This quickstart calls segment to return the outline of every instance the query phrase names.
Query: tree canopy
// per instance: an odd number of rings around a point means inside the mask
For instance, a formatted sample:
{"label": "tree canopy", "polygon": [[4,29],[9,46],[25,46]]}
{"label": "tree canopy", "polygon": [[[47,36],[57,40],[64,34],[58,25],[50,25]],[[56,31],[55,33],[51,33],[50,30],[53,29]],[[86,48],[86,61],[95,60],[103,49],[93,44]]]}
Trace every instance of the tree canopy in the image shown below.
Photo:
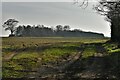
{"label": "tree canopy", "polygon": [[8,19],[7,22],[6,20],[2,26],[6,29],[4,30],[10,30],[11,33],[10,36],[14,36],[14,34],[13,34],[15,30],[15,26],[17,25],[19,21],[18,21],[14,19]]}

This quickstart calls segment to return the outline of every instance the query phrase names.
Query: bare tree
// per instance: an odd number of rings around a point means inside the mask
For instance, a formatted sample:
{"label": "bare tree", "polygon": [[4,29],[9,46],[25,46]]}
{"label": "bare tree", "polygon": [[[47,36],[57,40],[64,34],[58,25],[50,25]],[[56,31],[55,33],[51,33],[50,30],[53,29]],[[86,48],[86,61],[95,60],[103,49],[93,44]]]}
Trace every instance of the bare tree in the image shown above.
{"label": "bare tree", "polygon": [[14,19],[9,19],[5,22],[4,23],[2,26],[6,29],[4,30],[10,30],[11,34],[8,36],[14,36],[15,27],[18,23],[20,21],[18,21]]}
{"label": "bare tree", "polygon": [[88,1],[90,0],[74,0],[74,3],[72,4],[78,4],[78,7],[80,7],[84,9],[87,8],[88,4]]}
{"label": "bare tree", "polygon": [[[100,4],[97,4],[94,8],[98,13],[104,16],[106,16],[105,20],[109,21],[111,24],[110,28],[111,26],[111,40],[114,41],[120,42],[120,0],[100,0],[98,3]],[[84,7],[85,9],[88,5],[89,3],[87,2],[91,0],[73,0],[75,1],[74,4],[77,4],[75,3],[80,4],[80,5],[81,9],[84,5],[86,7]],[[80,1],[84,1],[82,2],[80,3]]]}
{"label": "bare tree", "polygon": [[110,25],[111,29],[111,40],[114,41],[120,42],[120,0],[101,0],[97,6],[95,8],[100,14],[106,16],[106,18],[105,19],[111,23],[111,27]]}

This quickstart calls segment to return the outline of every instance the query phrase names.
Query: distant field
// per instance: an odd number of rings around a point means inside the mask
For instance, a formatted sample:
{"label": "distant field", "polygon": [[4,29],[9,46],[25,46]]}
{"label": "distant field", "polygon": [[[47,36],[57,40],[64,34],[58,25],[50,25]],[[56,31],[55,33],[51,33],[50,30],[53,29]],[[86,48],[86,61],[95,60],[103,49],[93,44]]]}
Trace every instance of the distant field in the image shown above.
{"label": "distant field", "polygon": [[104,42],[107,40],[109,40],[107,37],[106,39],[100,38],[86,38],[72,37],[65,37],[67,38],[61,37],[38,37],[40,38],[36,37],[24,37],[26,38],[22,37],[19,37],[15,38],[3,38],[3,47],[6,46],[10,45],[19,46],[23,44],[29,45],[29,44],[33,45],[38,44],[53,43],[66,42],[74,42],[89,43]]}
{"label": "distant field", "polygon": [[[70,38],[56,37],[39,37],[41,38],[35,37],[14,37],[10,38],[3,38],[2,41],[2,50],[3,68],[3,77],[6,78],[28,78],[32,77],[35,78],[35,76],[42,78],[39,76],[46,76],[60,73],[58,69],[62,70],[62,68],[69,66],[75,61],[79,59],[81,59],[84,66],[87,66],[88,62],[85,60],[92,56],[102,56],[104,55],[100,53],[104,53],[106,49],[107,52],[111,54],[115,52],[119,52],[120,50],[119,48],[112,50],[117,44],[111,44],[111,45],[106,43],[109,39],[105,38],[107,39],[85,38],[80,38],[74,37]],[[106,53],[105,53],[105,55],[110,55]],[[98,64],[99,63],[94,63],[94,64]],[[52,68],[52,71],[48,71],[51,70]],[[97,61],[99,62],[101,60]],[[47,71],[47,72],[45,71],[46,69]],[[101,62],[100,64],[102,64]],[[76,64],[75,65],[76,67]],[[50,72],[52,73],[49,73]]]}

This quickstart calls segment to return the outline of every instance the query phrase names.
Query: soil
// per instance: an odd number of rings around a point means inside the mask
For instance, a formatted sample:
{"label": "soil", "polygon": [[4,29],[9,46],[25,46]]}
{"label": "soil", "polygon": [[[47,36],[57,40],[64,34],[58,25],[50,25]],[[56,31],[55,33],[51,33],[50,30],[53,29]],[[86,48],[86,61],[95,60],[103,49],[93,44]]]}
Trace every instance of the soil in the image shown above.
{"label": "soil", "polygon": [[[105,57],[107,53],[105,49],[104,48],[101,44],[86,44],[82,45],[82,49],[80,46],[79,52],[73,56],[69,57],[66,58],[68,59],[61,59],[61,61],[53,63],[52,62],[50,63],[45,64],[41,66],[37,69],[37,73],[32,74],[27,77],[35,78],[33,79],[38,80],[117,80],[116,76],[113,74],[111,74],[109,66],[110,66],[110,64],[109,59]],[[95,46],[96,48],[96,54],[92,56],[87,58],[88,59],[83,59],[82,56],[85,46],[86,47],[88,46]]]}

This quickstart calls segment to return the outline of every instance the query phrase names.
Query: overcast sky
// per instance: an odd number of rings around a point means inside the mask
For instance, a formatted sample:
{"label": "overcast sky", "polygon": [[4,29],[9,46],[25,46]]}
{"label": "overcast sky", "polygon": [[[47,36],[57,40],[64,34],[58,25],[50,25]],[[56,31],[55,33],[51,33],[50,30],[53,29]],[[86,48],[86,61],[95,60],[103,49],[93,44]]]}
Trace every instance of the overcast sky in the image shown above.
{"label": "overcast sky", "polygon": [[[64,25],[70,25],[70,26],[73,30],[74,28],[81,29],[87,31],[91,31],[95,32],[102,33],[106,36],[110,36],[110,29],[109,24],[108,22],[104,20],[104,17],[98,14],[92,9],[92,5],[96,3],[94,2],[90,2],[88,7],[85,9],[81,9],[83,8],[78,7],[78,4],[74,5],[73,6],[73,2],[3,2],[2,5],[2,23],[8,19],[10,18],[14,18],[18,20],[19,22],[19,24],[25,24],[25,25],[29,24],[33,25],[42,24],[48,26],[54,26],[54,27],[59,24]],[[9,31],[4,31],[3,27],[2,30],[2,35],[7,36],[9,35]]]}

